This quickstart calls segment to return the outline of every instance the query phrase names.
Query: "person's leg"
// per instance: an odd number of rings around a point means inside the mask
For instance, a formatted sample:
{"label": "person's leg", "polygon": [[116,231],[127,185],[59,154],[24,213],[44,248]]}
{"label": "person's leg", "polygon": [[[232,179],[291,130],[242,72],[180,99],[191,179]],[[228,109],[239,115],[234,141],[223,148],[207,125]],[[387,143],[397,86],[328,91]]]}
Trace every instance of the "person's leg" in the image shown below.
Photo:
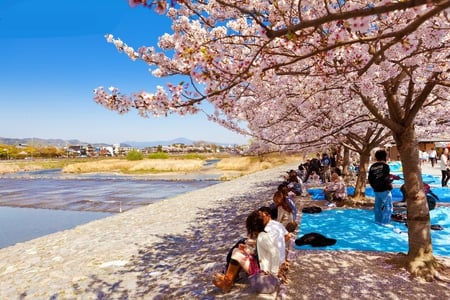
{"label": "person's leg", "polygon": [[381,224],[382,220],[382,213],[381,215],[382,209],[382,195],[378,192],[373,193],[375,194],[374,213],[375,221],[376,223]]}
{"label": "person's leg", "polygon": [[447,168],[446,174],[446,178],[444,186],[447,186],[448,182],[450,178],[450,170],[448,169]]}
{"label": "person's leg", "polygon": [[241,267],[239,263],[235,260],[231,259],[225,274],[216,274],[214,279],[213,280],[213,284],[224,292],[226,293],[230,291],[237,276]]}
{"label": "person's leg", "polygon": [[389,191],[383,192],[384,194],[384,196],[382,210],[381,215],[382,213],[381,223],[385,225],[390,224],[391,222],[391,218],[393,210],[392,195],[393,194]]}
{"label": "person's leg", "polygon": [[441,184],[443,188],[445,186],[445,182],[447,177],[447,171],[445,170],[441,170],[441,175],[442,173],[441,180]]}
{"label": "person's leg", "polygon": [[250,264],[249,254],[239,248],[235,248],[233,251],[231,258],[233,260],[237,261],[242,268],[246,273],[248,273]]}
{"label": "person's leg", "polygon": [[226,274],[216,274],[213,280],[213,284],[221,289],[225,292],[229,292],[234,282],[238,275],[241,268],[248,274],[249,272],[250,263],[249,254],[245,253],[242,249],[238,248],[234,248],[232,253],[230,263],[225,273]]}

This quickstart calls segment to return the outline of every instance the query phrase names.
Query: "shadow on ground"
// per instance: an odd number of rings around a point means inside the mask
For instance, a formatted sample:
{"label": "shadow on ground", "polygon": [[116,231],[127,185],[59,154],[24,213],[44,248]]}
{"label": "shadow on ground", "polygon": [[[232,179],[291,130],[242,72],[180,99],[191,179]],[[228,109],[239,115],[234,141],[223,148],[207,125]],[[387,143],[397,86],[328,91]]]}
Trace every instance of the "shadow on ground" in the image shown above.
{"label": "shadow on ground", "polygon": [[[215,210],[199,212],[194,222],[187,224],[186,233],[179,235],[167,235],[159,236],[162,241],[140,249],[139,254],[133,257],[131,261],[117,272],[115,277],[125,279],[114,282],[108,282],[93,275],[89,284],[82,291],[77,286],[72,287],[80,294],[94,294],[99,299],[273,299],[273,295],[257,295],[248,291],[248,285],[244,283],[237,283],[230,293],[224,294],[211,283],[213,273],[222,272],[228,251],[235,242],[246,234],[245,221],[248,214],[253,210],[270,203],[273,194],[279,182],[263,182],[256,186],[252,194],[223,200],[220,206]],[[135,282],[129,282],[130,277],[135,278]]]}

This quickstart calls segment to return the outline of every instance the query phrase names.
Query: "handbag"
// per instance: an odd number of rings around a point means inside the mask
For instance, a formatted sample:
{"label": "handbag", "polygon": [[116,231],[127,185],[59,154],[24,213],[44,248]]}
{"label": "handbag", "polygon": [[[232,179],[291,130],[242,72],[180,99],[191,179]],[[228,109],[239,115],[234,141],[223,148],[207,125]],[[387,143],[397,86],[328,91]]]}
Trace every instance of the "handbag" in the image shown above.
{"label": "handbag", "polygon": [[264,294],[271,294],[277,291],[280,285],[280,281],[278,277],[271,273],[268,273],[261,271],[249,276],[249,278],[250,288],[252,292]]}

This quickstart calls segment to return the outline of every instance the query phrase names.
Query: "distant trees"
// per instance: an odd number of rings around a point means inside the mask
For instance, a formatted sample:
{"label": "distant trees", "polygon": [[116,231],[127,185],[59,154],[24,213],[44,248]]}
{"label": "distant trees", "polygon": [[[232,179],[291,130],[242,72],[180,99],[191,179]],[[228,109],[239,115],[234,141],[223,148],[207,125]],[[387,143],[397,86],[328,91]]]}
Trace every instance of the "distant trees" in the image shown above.
{"label": "distant trees", "polygon": [[44,147],[28,145],[24,146],[18,145],[0,145],[0,159],[4,160],[9,159],[24,159],[28,157],[31,158],[56,158],[61,157],[65,155],[64,149],[61,149],[54,146],[46,146]]}
{"label": "distant trees", "polygon": [[134,150],[129,151],[126,155],[126,159],[131,161],[142,160],[144,159],[144,155],[141,151],[133,149]]}

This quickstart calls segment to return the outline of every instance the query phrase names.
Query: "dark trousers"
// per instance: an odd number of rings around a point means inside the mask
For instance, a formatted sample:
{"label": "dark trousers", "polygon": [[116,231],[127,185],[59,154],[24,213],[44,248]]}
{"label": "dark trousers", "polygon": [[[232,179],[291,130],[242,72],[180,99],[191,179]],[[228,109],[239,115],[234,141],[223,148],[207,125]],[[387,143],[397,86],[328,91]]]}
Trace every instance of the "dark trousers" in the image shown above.
{"label": "dark trousers", "polygon": [[448,173],[450,173],[449,169],[445,170],[441,170],[442,174],[442,181],[441,181],[443,188],[445,185],[446,187],[449,180],[450,174]]}
{"label": "dark trousers", "polygon": [[437,162],[437,158],[434,157],[430,157],[429,159],[432,167],[434,167]]}

